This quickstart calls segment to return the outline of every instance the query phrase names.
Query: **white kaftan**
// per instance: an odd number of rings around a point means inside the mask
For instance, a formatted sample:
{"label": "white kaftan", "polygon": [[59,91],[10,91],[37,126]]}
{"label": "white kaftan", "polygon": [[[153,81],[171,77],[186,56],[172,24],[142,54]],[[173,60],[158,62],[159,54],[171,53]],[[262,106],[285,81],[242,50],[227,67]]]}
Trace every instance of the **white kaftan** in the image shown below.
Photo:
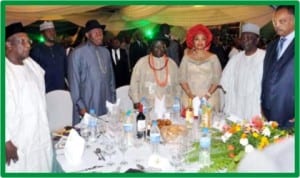
{"label": "white kaftan", "polygon": [[223,96],[222,101],[223,99],[224,112],[228,114],[233,114],[237,116],[242,119],[246,119],[250,120],[254,116],[260,114],[260,106],[261,84],[263,68],[263,63],[265,54],[265,50],[258,49],[255,53],[249,56],[245,56],[245,51],[242,51],[231,58],[223,71],[221,79],[221,84],[227,93]]}
{"label": "white kaftan", "polygon": [[13,144],[17,147],[17,151],[19,159],[16,163],[11,162],[9,167],[6,163],[6,172],[50,172],[52,168],[52,156],[53,154],[50,134],[46,112],[45,92],[44,73],[42,68],[30,58],[27,58],[23,61],[25,65],[16,65],[12,63],[6,58],[6,102],[5,141],[11,140]]}

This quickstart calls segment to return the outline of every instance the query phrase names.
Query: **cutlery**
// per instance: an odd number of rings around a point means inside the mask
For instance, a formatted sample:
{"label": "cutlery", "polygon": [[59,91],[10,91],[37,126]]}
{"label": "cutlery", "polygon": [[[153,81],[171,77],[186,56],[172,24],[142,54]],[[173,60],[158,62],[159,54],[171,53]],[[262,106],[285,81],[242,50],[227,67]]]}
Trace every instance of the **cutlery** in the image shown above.
{"label": "cutlery", "polygon": [[103,156],[102,151],[100,148],[96,148],[95,152],[97,155],[99,160],[101,160],[101,159],[105,161],[105,157]]}
{"label": "cutlery", "polygon": [[96,165],[94,166],[80,170],[79,172],[83,172],[88,171],[95,169],[105,167],[102,165]]}
{"label": "cutlery", "polygon": [[94,152],[97,156],[99,161],[100,160],[102,159],[100,153],[101,152],[100,148],[97,148]]}
{"label": "cutlery", "polygon": [[143,171],[145,170],[145,167],[144,166],[140,164],[136,164],[137,168]]}

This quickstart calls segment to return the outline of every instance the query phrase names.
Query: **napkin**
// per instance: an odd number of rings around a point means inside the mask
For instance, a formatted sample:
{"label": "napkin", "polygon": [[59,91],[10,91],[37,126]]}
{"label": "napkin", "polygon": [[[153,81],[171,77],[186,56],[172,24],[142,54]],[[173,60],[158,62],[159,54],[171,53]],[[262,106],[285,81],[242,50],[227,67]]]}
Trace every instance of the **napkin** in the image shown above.
{"label": "napkin", "polygon": [[171,167],[170,163],[167,158],[165,158],[157,154],[153,154],[149,157],[148,162],[148,167],[153,168],[160,170],[167,171],[165,170],[170,170],[172,169],[172,165]]}
{"label": "napkin", "polygon": [[118,108],[120,103],[120,98],[118,98],[116,102],[117,103],[112,103],[108,101],[106,101],[106,107],[108,111],[108,112],[112,112],[113,110]]}
{"label": "napkin", "polygon": [[157,117],[158,118],[162,118],[164,113],[166,112],[165,99],[165,95],[161,98],[163,99],[158,99],[156,96],[155,99],[154,111]]}
{"label": "napkin", "polygon": [[83,117],[80,123],[80,125],[84,125],[82,124],[87,125],[89,124],[89,122],[93,116],[86,112]]}
{"label": "napkin", "polygon": [[76,130],[72,129],[71,129],[70,133],[67,139],[64,150],[64,154],[68,163],[72,164],[76,164],[80,163],[83,152],[85,147],[85,143],[84,139],[80,136],[79,135]]}
{"label": "napkin", "polygon": [[200,103],[200,98],[196,96],[197,97],[194,97],[192,102],[193,104],[193,106],[194,116],[198,116],[198,113],[200,105],[201,101]]}
{"label": "napkin", "polygon": [[236,123],[242,121],[242,119],[235,115],[232,114],[231,113],[227,119],[231,121]]}

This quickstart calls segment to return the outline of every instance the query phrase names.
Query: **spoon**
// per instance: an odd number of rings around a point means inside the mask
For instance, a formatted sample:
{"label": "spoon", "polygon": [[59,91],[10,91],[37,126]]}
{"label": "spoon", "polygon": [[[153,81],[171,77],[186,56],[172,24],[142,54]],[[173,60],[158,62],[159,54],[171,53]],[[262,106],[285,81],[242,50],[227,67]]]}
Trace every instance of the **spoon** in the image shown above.
{"label": "spoon", "polygon": [[97,149],[93,152],[97,155],[99,161],[100,160],[102,159],[100,153],[101,155],[101,149],[99,148],[95,148]]}
{"label": "spoon", "polygon": [[101,159],[105,161],[105,159],[100,148],[96,148],[95,153],[98,157],[98,160],[102,160]]}

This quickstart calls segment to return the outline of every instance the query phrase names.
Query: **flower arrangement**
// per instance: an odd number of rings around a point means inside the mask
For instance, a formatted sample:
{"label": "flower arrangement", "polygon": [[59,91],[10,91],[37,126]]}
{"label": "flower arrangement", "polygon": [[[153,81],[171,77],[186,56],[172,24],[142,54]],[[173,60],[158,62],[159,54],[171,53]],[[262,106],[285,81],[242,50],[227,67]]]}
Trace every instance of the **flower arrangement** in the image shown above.
{"label": "flower arrangement", "polygon": [[274,121],[265,121],[262,117],[258,116],[254,116],[250,122],[234,123],[229,124],[231,125],[224,126],[224,133],[221,137],[222,141],[226,144],[228,152],[228,156],[231,158],[235,158],[237,156],[241,157],[245,153],[250,152],[255,149],[263,150],[267,146],[272,143],[277,143],[281,141],[285,137],[289,135],[288,131],[279,129],[278,127],[278,123]]}
{"label": "flower arrangement", "polygon": [[[292,130],[283,130],[278,127],[278,123],[273,121],[265,121],[261,116],[255,116],[249,121],[244,121],[239,123],[231,122],[228,120],[225,121],[228,123],[223,126],[223,132],[217,129],[211,128],[212,136],[211,154],[211,158],[212,164],[199,170],[201,172],[207,173],[216,172],[235,172],[241,159],[244,157],[245,153],[250,152],[255,149],[262,150],[270,144],[279,142],[295,132]],[[187,162],[197,162],[198,160],[199,147],[197,143],[195,143],[193,151],[188,154],[186,158]]]}

